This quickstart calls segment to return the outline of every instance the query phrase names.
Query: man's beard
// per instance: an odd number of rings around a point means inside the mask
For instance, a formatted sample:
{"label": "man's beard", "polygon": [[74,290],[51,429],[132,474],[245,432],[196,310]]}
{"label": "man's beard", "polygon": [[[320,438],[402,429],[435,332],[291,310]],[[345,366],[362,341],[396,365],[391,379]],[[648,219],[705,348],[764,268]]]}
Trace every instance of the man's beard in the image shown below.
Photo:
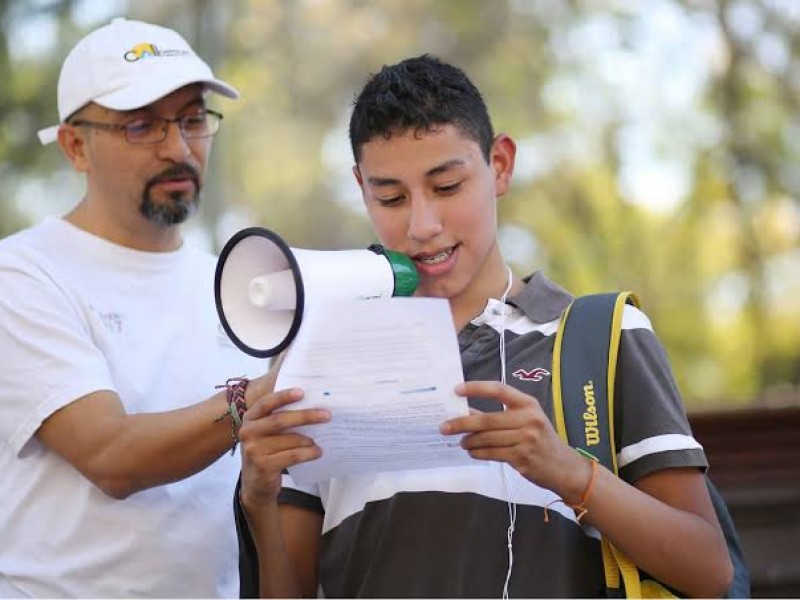
{"label": "man's beard", "polygon": [[[200,185],[198,171],[186,163],[181,163],[162,172],[148,181],[144,190],[140,207],[140,213],[150,222],[159,226],[170,226],[183,223],[190,216],[196,212],[199,204]],[[151,194],[151,189],[158,183],[180,177],[188,177],[194,182],[195,192],[190,195],[181,191],[176,191],[169,194],[169,199],[164,202],[155,202]]]}

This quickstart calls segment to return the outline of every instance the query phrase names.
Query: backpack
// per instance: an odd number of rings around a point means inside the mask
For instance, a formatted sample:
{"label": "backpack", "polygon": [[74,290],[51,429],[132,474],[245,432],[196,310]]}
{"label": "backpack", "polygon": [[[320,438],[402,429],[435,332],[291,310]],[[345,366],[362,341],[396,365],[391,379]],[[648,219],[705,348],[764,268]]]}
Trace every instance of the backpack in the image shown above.
{"label": "backpack", "polygon": [[[552,379],[555,426],[560,436],[571,446],[590,453],[604,466],[618,476],[614,431],[614,389],[623,311],[626,303],[639,307],[638,297],[631,292],[586,295],[576,298],[562,315],[555,341],[553,354]],[[629,560],[608,542],[605,537],[600,537],[608,597],[674,597],[676,593],[662,584],[648,578]],[[735,574],[725,598],[750,598],[750,577],[732,518],[723,499],[709,478],[705,477],[709,493],[727,544]]]}

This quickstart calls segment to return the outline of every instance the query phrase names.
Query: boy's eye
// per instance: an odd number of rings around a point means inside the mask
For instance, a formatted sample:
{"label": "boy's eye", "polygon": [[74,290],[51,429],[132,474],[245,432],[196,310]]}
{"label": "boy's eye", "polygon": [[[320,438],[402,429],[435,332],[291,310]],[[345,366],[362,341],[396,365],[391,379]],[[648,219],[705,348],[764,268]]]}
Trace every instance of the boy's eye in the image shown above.
{"label": "boy's eye", "polygon": [[403,199],[403,195],[398,195],[400,196],[395,196],[387,198],[377,198],[377,201],[383,206],[393,206],[399,204]]}
{"label": "boy's eye", "polygon": [[461,181],[445,185],[437,186],[436,191],[443,194],[453,193],[457,191],[461,185]]}

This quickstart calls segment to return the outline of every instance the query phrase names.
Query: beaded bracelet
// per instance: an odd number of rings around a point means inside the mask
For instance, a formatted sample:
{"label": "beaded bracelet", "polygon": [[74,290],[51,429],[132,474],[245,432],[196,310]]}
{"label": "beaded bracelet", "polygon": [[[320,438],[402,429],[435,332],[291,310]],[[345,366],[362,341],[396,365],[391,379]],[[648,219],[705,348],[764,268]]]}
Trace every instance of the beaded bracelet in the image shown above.
{"label": "beaded bracelet", "polygon": [[231,420],[232,446],[230,455],[234,454],[239,441],[238,432],[242,424],[242,418],[248,407],[245,400],[245,393],[249,380],[244,377],[236,377],[227,379],[225,384],[215,386],[215,389],[226,388],[226,398],[228,405],[227,410],[214,421],[219,422],[230,416]]}
{"label": "beaded bracelet", "polygon": [[581,452],[589,457],[591,465],[591,472],[589,481],[578,503],[576,504],[568,504],[559,498],[547,504],[544,508],[544,522],[549,523],[548,512],[548,508],[555,503],[561,502],[575,511],[578,524],[588,511],[588,508],[585,506],[591,495],[597,477],[599,461],[587,453]]}

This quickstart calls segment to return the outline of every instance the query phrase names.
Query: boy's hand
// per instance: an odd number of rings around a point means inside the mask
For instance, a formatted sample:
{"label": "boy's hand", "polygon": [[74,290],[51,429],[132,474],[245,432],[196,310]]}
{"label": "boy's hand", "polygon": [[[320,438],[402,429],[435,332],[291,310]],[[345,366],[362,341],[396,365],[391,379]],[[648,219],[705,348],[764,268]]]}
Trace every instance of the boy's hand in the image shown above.
{"label": "boy's hand", "polygon": [[284,470],[299,463],[319,458],[323,452],[310,437],[287,430],[295,427],[330,421],[330,413],[325,409],[278,410],[300,400],[304,392],[296,387],[275,392],[269,391],[255,398],[244,416],[239,433],[242,459],[241,496],[244,505],[274,502],[281,488],[281,475]]}
{"label": "boy's hand", "polygon": [[569,447],[558,435],[537,399],[510,386],[496,381],[470,381],[456,386],[456,393],[461,396],[482,397],[500,402],[506,407],[504,411],[485,413],[472,410],[470,415],[449,420],[442,425],[441,432],[446,435],[466,434],[462,440],[462,447],[475,459],[505,462],[510,465],[529,481],[560,494],[565,499],[579,498],[586,480],[587,461]]}

